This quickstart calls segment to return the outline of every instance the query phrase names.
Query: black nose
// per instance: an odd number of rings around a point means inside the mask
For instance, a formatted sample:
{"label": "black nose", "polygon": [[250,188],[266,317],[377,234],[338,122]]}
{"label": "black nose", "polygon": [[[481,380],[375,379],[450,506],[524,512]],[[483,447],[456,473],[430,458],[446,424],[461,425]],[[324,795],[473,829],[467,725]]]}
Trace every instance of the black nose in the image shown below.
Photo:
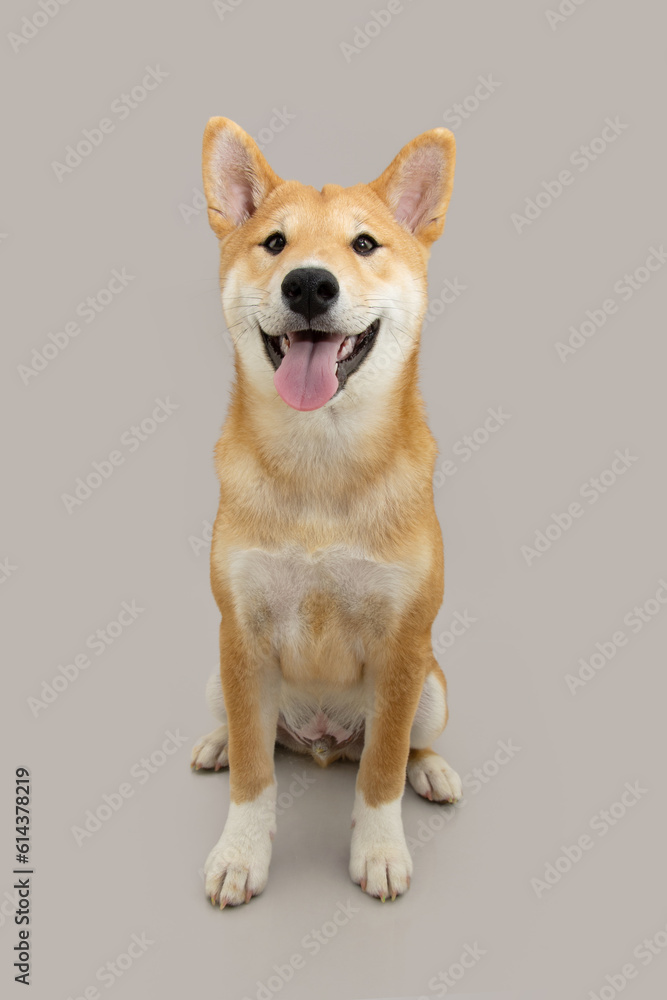
{"label": "black nose", "polygon": [[339,292],[339,285],[334,275],[325,269],[319,268],[304,267],[295,269],[289,272],[284,279],[281,286],[283,299],[291,310],[305,317],[309,322],[315,317],[325,312],[337,299]]}

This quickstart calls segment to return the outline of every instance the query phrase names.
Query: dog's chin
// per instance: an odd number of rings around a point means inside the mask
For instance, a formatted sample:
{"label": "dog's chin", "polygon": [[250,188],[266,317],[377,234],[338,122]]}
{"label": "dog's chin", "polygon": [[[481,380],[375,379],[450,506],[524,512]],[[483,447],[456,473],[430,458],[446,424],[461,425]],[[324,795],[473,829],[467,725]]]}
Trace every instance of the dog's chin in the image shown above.
{"label": "dog's chin", "polygon": [[[339,384],[334,396],[338,394],[344,387],[349,376],[357,370],[370,352],[376,340],[380,325],[380,320],[376,319],[364,330],[360,334],[347,336],[341,345],[336,365],[336,374]],[[289,347],[289,341],[290,333],[272,337],[259,327],[266,353],[273,367],[277,371]],[[301,334],[312,333],[315,340],[319,335],[324,339],[331,334],[312,330],[294,331]]]}

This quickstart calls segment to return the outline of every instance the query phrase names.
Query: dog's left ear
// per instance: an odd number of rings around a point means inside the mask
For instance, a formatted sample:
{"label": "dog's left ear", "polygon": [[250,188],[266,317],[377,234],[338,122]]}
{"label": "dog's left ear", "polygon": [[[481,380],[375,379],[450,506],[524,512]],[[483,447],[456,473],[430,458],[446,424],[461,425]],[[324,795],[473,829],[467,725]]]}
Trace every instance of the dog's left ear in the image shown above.
{"label": "dog's left ear", "polygon": [[216,117],[209,120],[205,130],[203,144],[203,178],[210,225],[219,238],[224,238],[248,219],[274,187],[283,182],[270,167],[253,139],[236,123],[226,118]]}
{"label": "dog's left ear", "polygon": [[444,227],[445,217],[453,186],[455,158],[455,140],[452,132],[444,128],[435,128],[420,135],[405,146],[381,175],[369,185],[390,209],[396,219],[427,247],[441,235]]}

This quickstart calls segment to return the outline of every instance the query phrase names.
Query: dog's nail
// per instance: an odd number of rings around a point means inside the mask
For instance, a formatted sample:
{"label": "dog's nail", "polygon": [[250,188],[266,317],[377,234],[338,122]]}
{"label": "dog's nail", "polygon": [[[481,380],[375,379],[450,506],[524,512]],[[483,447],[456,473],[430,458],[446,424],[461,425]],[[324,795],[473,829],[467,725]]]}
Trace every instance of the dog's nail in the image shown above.
{"label": "dog's nail", "polygon": [[392,891],[391,900],[394,901],[395,901],[397,897],[397,894],[395,890],[393,893]]}
{"label": "dog's nail", "polygon": [[245,898],[245,904],[249,903],[252,897],[252,893],[249,889],[246,893]]}
{"label": "dog's nail", "polygon": [[228,902],[227,898],[221,898],[220,905],[220,910],[223,910],[226,906]]}
{"label": "dog's nail", "polygon": [[360,880],[360,885],[363,891],[366,891],[367,883],[367,879],[364,878]]}
{"label": "dog's nail", "polygon": [[386,901],[386,897],[383,893],[380,897],[381,902],[383,903]]}

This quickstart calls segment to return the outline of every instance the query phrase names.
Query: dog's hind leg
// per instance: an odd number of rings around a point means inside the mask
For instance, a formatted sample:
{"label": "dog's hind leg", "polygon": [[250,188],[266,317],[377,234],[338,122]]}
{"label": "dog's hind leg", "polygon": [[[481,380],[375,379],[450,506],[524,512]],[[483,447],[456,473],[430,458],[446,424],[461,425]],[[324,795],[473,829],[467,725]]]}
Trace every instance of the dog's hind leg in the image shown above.
{"label": "dog's hind leg", "polygon": [[206,697],[207,703],[213,715],[221,724],[218,728],[199,739],[192,752],[191,759],[191,766],[197,770],[204,769],[215,769],[216,771],[228,766],[228,730],[227,715],[222,688],[219,670],[217,668],[209,677],[206,688]]}
{"label": "dog's hind leg", "polygon": [[442,670],[434,660],[432,669],[426,677],[410,736],[410,749],[407,768],[408,780],[417,793],[428,800],[439,802],[454,802],[461,798],[462,790],[460,778],[441,756],[431,749],[431,744],[443,732],[448,718],[446,681]]}

